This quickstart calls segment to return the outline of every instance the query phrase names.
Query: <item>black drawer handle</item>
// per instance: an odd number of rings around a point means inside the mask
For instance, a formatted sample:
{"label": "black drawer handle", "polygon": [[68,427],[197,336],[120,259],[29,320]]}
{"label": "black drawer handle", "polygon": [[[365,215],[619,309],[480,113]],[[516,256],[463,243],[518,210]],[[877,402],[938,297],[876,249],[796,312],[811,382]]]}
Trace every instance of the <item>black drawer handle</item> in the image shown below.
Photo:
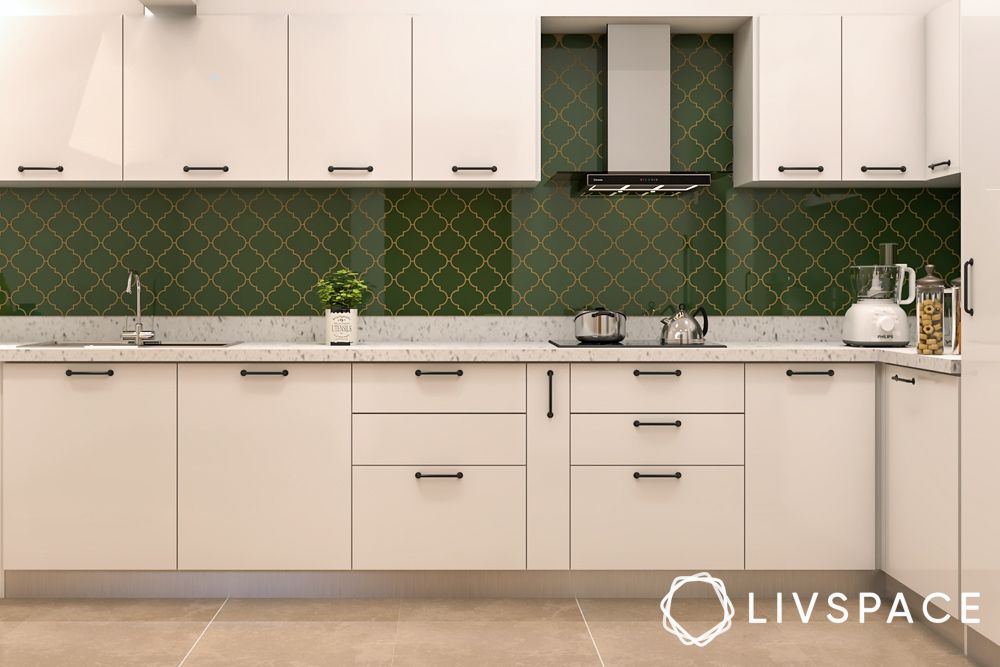
{"label": "black drawer handle", "polygon": [[866,173],[870,171],[898,171],[904,174],[907,170],[907,167],[905,165],[897,166],[872,166],[862,165],[861,168],[862,173]]}
{"label": "black drawer handle", "polygon": [[370,165],[365,167],[344,167],[328,166],[328,172],[332,173],[336,171],[366,171],[370,173],[375,169]]}
{"label": "black drawer handle", "polygon": [[638,420],[635,420],[632,425],[637,428],[644,427],[676,427],[678,428],[682,426],[682,422],[679,420],[671,422],[642,422]]}
{"label": "black drawer handle", "polygon": [[644,478],[666,478],[681,479],[682,475],[680,472],[673,473],[669,474],[655,474],[635,472],[634,471],[633,476],[636,480]]}
{"label": "black drawer handle", "polygon": [[938,167],[945,166],[949,167],[952,166],[952,161],[950,159],[942,161],[935,162],[928,165],[928,169],[934,170]]}
{"label": "black drawer handle", "polygon": [[450,474],[431,474],[416,472],[415,477],[416,479],[433,478],[447,478],[462,479],[465,475],[461,472]]}
{"label": "black drawer handle", "polygon": [[646,376],[681,376],[682,372],[681,370],[665,371],[644,371],[636,369],[632,372],[635,377]]}
{"label": "black drawer handle", "polygon": [[970,316],[974,316],[974,310],[970,304],[970,294],[971,290],[970,275],[970,270],[974,265],[974,261],[972,257],[963,264],[963,279],[962,288],[963,310]]}
{"label": "black drawer handle", "polygon": [[915,385],[917,379],[913,378],[904,378],[897,375],[893,375],[891,379],[894,381],[899,382]]}
{"label": "black drawer handle", "polygon": [[105,376],[110,377],[114,375],[114,371],[110,369],[105,371],[82,371],[66,370],[64,374],[68,377],[77,376]]}
{"label": "black drawer handle", "polygon": [[199,171],[220,171],[226,173],[229,171],[229,167],[227,165],[217,166],[192,166],[186,165],[182,168],[184,172]]}
{"label": "black drawer handle", "polygon": [[427,376],[454,376],[461,377],[465,374],[461,369],[454,371],[423,371],[418,369],[414,372],[416,377]]}
{"label": "black drawer handle", "polygon": [[548,369],[547,373],[548,379],[548,409],[547,416],[550,420],[554,417],[553,404],[553,393],[554,371]]}
{"label": "black drawer handle", "polygon": [[788,171],[816,171],[820,173],[824,173],[824,166],[820,165],[816,166],[784,166],[782,165],[778,167],[778,171],[781,173]]}
{"label": "black drawer handle", "polygon": [[494,173],[498,171],[498,167],[495,165],[490,166],[452,166],[451,170],[454,174],[460,171],[489,171]]}
{"label": "black drawer handle", "polygon": [[278,371],[253,371],[244,369],[240,371],[240,375],[244,377],[251,376],[279,376],[286,377],[289,375],[289,371],[285,369]]}
{"label": "black drawer handle", "polygon": [[55,171],[60,173],[64,171],[64,167],[62,165],[54,166],[29,166],[19,165],[17,169],[18,173],[22,173],[26,171]]}
{"label": "black drawer handle", "polygon": [[828,376],[833,377],[836,372],[832,369],[824,371],[794,371],[790,369],[785,371],[788,377],[799,376]]}

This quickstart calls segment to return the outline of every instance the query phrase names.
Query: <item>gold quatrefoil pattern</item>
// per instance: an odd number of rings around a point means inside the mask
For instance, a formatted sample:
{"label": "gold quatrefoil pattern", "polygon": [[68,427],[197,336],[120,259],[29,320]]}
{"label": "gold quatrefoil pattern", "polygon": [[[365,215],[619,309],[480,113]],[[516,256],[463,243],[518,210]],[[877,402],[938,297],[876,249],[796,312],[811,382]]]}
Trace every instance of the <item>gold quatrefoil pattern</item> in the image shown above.
{"label": "gold quatrefoil pattern", "polygon": [[[715,173],[711,187],[675,198],[577,198],[563,172],[605,169],[605,38],[591,35],[544,36],[542,43],[542,184],[532,189],[246,189],[54,188],[0,189],[0,314],[75,315],[123,315],[132,307],[122,294],[127,266],[143,271],[149,312],[162,315],[302,315],[320,312],[312,289],[318,275],[345,265],[363,274],[373,291],[366,314],[429,315],[560,315],[598,304],[635,314],[660,313],[667,303],[704,304],[711,313],[730,315],[840,315],[851,301],[851,264],[875,262],[879,242],[899,242],[899,260],[917,266],[932,262],[949,278],[958,270],[959,192],[953,189],[733,189],[730,173]],[[662,111],[671,128],[673,170],[729,172],[732,161],[732,36],[674,35],[672,52],[672,109]]]}

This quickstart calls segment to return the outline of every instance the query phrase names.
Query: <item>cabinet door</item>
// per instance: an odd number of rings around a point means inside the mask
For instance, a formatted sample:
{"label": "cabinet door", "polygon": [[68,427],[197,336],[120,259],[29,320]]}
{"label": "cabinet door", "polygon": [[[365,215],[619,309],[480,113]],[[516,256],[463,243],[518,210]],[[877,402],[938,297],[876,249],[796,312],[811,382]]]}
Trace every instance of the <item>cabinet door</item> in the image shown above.
{"label": "cabinet door", "polygon": [[3,566],[9,570],[164,570],[176,568],[176,369],[174,364],[6,364],[4,369],[3,472]]}
{"label": "cabinet door", "polygon": [[0,17],[0,90],[5,100],[0,138],[0,182],[11,184],[30,182],[120,181],[122,176],[122,20],[120,16],[76,16],[72,17]]}
{"label": "cabinet door", "polygon": [[957,174],[961,172],[960,157],[960,68],[961,56],[960,33],[960,9],[959,0],[953,0],[931,12],[925,19],[926,59],[926,178],[930,179]]}
{"label": "cabinet door", "polygon": [[569,568],[570,538],[570,364],[528,364],[527,369],[527,565],[528,569],[547,570],[564,570]]}
{"label": "cabinet door", "polygon": [[923,181],[925,174],[925,110],[924,24],[922,16],[855,16],[843,16],[843,181]]}
{"label": "cabinet door", "polygon": [[235,570],[350,569],[350,368],[343,364],[183,364],[178,371],[178,568],[197,570]]}
{"label": "cabinet door", "polygon": [[875,369],[873,364],[747,364],[746,380],[746,569],[843,570],[874,570],[876,550],[875,451]]}
{"label": "cabinet door", "polygon": [[124,178],[128,181],[178,182],[221,181],[285,181],[287,177],[287,24],[284,16],[202,16],[177,18],[157,17],[126,17],[124,29]]}
{"label": "cabinet door", "polygon": [[537,16],[511,15],[470,16],[452,15],[424,15],[413,18],[413,177],[416,181],[454,185],[480,185],[485,183],[536,184],[540,179],[540,26]]}
{"label": "cabinet door", "polygon": [[837,16],[761,16],[759,20],[758,41],[758,181],[838,181],[841,177],[841,18]]}
{"label": "cabinet door", "polygon": [[289,17],[289,178],[294,181],[318,181],[338,183],[409,181],[411,176],[411,18],[407,16],[298,16]]}
{"label": "cabinet door", "polygon": [[959,379],[955,377],[890,366],[885,366],[882,371],[884,429],[883,442],[883,571],[923,596],[936,592],[946,593],[951,602],[935,601],[949,614],[956,615],[958,611],[959,562]]}

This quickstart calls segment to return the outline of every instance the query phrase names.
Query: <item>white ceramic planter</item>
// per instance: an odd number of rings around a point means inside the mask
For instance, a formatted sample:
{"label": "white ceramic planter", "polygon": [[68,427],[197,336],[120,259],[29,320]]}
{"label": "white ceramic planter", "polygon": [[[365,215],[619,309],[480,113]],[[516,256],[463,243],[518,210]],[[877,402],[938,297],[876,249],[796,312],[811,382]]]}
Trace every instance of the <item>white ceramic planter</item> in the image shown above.
{"label": "white ceramic planter", "polygon": [[326,323],[326,340],[329,345],[349,345],[357,341],[357,326],[358,318],[356,309],[352,309],[347,311],[332,311],[328,309],[325,311]]}

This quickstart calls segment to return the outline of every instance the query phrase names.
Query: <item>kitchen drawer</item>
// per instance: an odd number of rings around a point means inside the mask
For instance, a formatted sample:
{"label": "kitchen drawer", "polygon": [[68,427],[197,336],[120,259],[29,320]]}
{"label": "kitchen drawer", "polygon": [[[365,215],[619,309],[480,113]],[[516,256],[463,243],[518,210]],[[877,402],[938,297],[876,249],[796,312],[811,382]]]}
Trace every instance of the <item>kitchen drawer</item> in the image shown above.
{"label": "kitchen drawer", "polygon": [[680,363],[646,363],[624,364],[583,363],[571,365],[571,411],[582,413],[646,412],[651,413],[703,413],[722,412],[739,413],[744,411],[744,364]]}
{"label": "kitchen drawer", "polygon": [[742,465],[744,453],[744,416],[739,414],[574,414],[571,418],[572,465],[638,464],[655,465]]}
{"label": "kitchen drawer", "polygon": [[359,465],[525,465],[526,417],[522,414],[358,414],[353,416],[353,463]]}
{"label": "kitchen drawer", "polygon": [[[526,480],[524,466],[450,467],[355,466],[353,472],[353,568],[365,570],[511,570],[526,568]],[[462,473],[462,478],[415,478],[418,472],[424,475]]]}
{"label": "kitchen drawer", "polygon": [[[742,569],[744,565],[743,468],[738,466],[686,467],[612,466],[573,466],[572,471],[571,532],[571,568],[577,570],[713,570]],[[636,472],[644,474],[682,474],[681,478],[634,478]]]}
{"label": "kitchen drawer", "polygon": [[369,363],[353,365],[353,410],[357,413],[464,413],[524,413],[526,404],[526,369],[524,364],[445,363],[422,364]]}

